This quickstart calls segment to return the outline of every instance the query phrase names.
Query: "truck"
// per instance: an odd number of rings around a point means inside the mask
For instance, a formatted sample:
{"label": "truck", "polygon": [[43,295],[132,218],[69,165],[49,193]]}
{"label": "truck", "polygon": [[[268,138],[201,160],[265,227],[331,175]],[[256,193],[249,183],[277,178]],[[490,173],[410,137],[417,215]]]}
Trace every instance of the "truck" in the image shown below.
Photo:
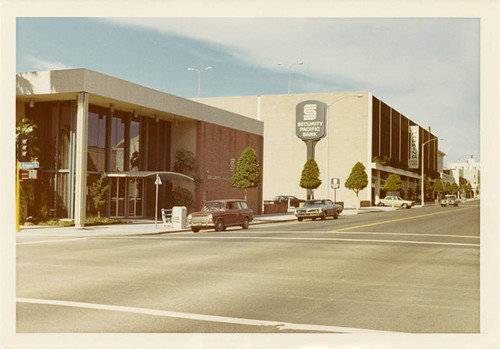
{"label": "truck", "polygon": [[440,200],[440,203],[441,207],[450,206],[458,206],[458,201],[456,195],[446,195],[445,197]]}

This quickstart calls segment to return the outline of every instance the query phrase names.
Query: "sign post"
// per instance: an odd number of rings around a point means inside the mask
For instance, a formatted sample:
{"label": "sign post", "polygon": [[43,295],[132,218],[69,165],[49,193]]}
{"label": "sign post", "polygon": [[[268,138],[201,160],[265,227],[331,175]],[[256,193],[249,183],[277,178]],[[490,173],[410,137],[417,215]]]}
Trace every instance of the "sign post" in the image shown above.
{"label": "sign post", "polygon": [[[296,104],[295,127],[296,136],[306,143],[307,151],[307,160],[314,159],[315,157],[315,147],[318,141],[326,136],[326,112],[327,108],[324,102],[313,100],[306,100]],[[312,191],[311,189],[307,189],[307,197],[310,198]]]}
{"label": "sign post", "polygon": [[334,189],[334,204],[336,201],[336,190],[340,188],[340,182],[339,178],[331,178],[331,188]]}
{"label": "sign post", "polygon": [[157,224],[158,206],[158,197],[159,185],[163,184],[162,183],[158,173],[156,175],[155,187],[156,185],[156,191],[155,208],[155,231],[157,228]]}

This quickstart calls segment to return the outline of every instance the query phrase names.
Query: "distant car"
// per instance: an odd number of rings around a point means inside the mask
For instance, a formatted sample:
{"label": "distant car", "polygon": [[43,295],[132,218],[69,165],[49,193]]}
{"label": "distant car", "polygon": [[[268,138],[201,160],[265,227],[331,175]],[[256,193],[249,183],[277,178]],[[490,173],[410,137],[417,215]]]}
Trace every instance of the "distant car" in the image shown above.
{"label": "distant car", "polygon": [[380,199],[378,203],[376,204],[379,206],[391,206],[405,208],[410,208],[414,206],[414,202],[410,200],[403,200],[401,197],[397,196],[387,196],[383,199]]}
{"label": "distant car", "polygon": [[231,226],[240,226],[244,229],[248,229],[250,223],[253,219],[253,210],[249,208],[248,204],[245,200],[230,199],[226,200],[217,200],[207,201],[203,206],[201,211],[195,212],[188,215],[187,219],[193,232],[198,232],[203,229],[215,229],[215,231],[222,231]]}
{"label": "distant car", "polygon": [[290,207],[299,207],[301,203],[305,202],[305,200],[299,199],[297,197],[289,195],[278,195],[273,198],[272,202],[275,204],[285,204],[283,203],[289,204]]}
{"label": "distant car", "polygon": [[455,195],[446,195],[440,202],[441,206],[444,207],[449,205],[458,206],[458,203],[459,201]]}
{"label": "distant car", "polygon": [[314,220],[317,218],[325,219],[329,216],[331,216],[335,219],[337,219],[339,215],[343,210],[343,208],[341,205],[335,204],[329,199],[320,199],[316,200],[305,200],[303,207],[297,207],[295,210],[295,215],[299,222],[306,218],[310,218]]}

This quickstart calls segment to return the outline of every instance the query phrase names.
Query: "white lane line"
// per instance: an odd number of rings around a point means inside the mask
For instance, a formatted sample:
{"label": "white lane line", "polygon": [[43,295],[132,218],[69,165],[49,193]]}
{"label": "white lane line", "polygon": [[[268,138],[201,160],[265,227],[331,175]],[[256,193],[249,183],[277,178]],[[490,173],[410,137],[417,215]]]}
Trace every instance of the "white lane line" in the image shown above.
{"label": "white lane line", "polygon": [[[441,242],[414,241],[398,240],[387,240],[365,239],[328,238],[315,238],[311,237],[307,238],[289,237],[265,237],[243,236],[234,237],[232,236],[223,236],[219,235],[217,236],[207,237],[195,236],[192,241],[195,242],[201,240],[213,240],[211,241],[228,239],[235,240],[286,240],[291,241],[295,240],[306,241],[334,241],[357,242],[364,242],[387,243],[412,244],[435,245],[466,246],[480,247],[480,244],[451,243]],[[141,239],[141,237],[120,237],[94,237],[98,239]],[[185,237],[171,236],[165,236],[160,239],[169,240],[186,239]]]}
{"label": "white lane line", "polygon": [[266,326],[275,327],[279,330],[300,330],[328,332],[359,333],[390,333],[390,331],[382,331],[344,327],[331,326],[307,324],[297,324],[286,322],[271,321],[219,316],[167,311],[144,308],[109,305],[79,302],[25,298],[16,298],[17,302],[23,303],[40,304],[73,307],[101,310],[116,311],[134,313],[157,316],[179,318],[191,320],[205,321],[255,326]]}
{"label": "white lane line", "polygon": [[65,239],[49,240],[32,241],[28,242],[20,242],[16,243],[17,245],[34,244],[46,243],[63,242],[79,240],[85,240],[91,238],[89,237],[82,237],[80,238]]}
{"label": "white lane line", "polygon": [[327,233],[340,234],[348,234],[369,235],[388,235],[409,236],[419,236],[440,237],[450,237],[463,238],[480,239],[480,237],[478,236],[455,235],[439,234],[430,234],[408,233],[395,233],[373,232],[353,232],[335,231],[331,231]]}

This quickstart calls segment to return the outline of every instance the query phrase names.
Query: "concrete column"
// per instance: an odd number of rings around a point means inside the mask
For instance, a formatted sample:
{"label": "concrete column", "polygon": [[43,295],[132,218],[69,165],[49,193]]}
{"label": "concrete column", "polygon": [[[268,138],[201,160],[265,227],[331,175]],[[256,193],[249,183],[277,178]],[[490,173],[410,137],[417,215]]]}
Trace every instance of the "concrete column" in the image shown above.
{"label": "concrete column", "polygon": [[87,164],[87,152],[88,130],[88,104],[89,98],[88,93],[83,92],[78,94],[77,100],[76,131],[76,150],[75,173],[75,227],[82,227],[85,225],[86,211],[86,200]]}

